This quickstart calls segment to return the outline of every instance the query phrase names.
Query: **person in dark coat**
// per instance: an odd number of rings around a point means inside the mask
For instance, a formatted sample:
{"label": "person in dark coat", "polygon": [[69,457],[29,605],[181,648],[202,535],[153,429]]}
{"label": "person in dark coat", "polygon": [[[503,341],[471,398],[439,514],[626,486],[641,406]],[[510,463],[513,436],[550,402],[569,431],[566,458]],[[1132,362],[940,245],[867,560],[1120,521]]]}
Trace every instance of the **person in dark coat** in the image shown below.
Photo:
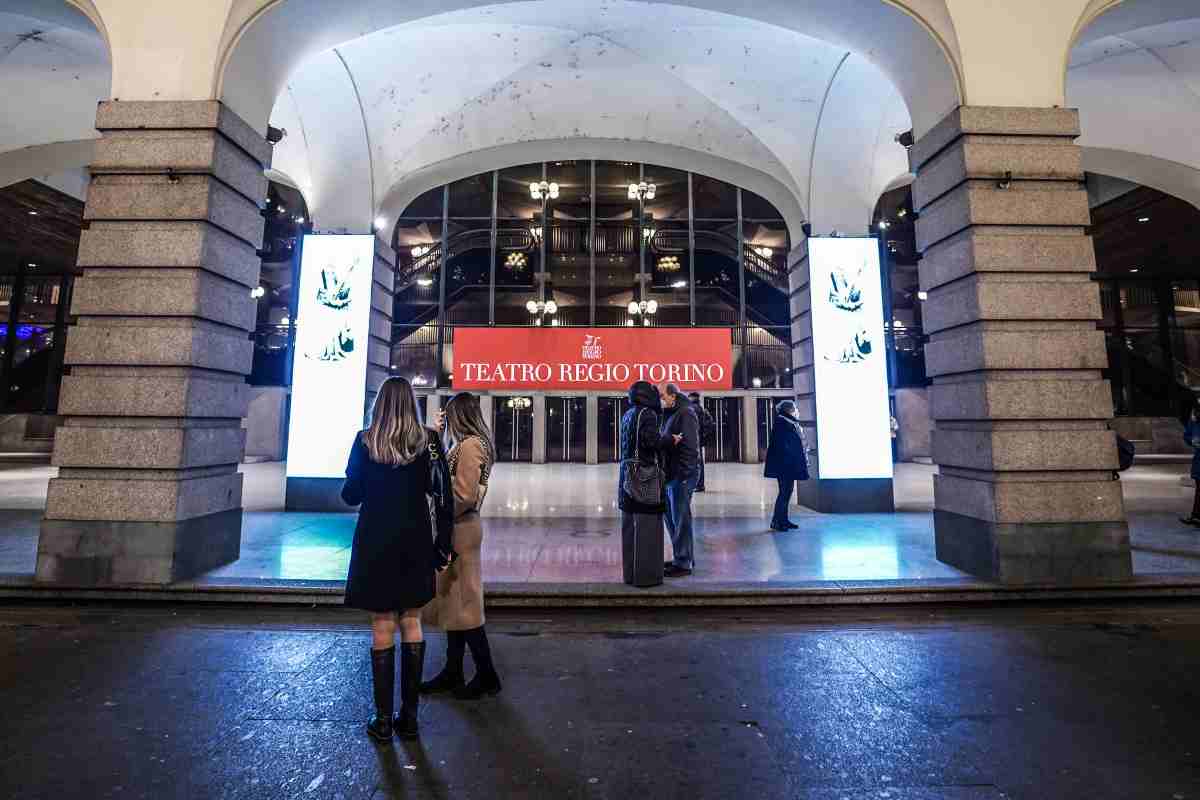
{"label": "person in dark coat", "polygon": [[660,430],[659,447],[665,458],[667,503],[666,526],[672,542],[674,559],[664,564],[664,575],[669,578],[691,575],[694,567],[694,535],[691,502],[699,477],[700,452],[699,419],[687,396],[675,384],[670,383],[659,386],[659,395],[666,414]]}
{"label": "person in dark coat", "polygon": [[[373,640],[371,653],[375,714],[367,724],[368,734],[377,740],[390,740],[394,731],[406,739],[417,738],[419,693],[425,650],[419,611],[435,596],[435,573],[453,559],[452,541],[454,502],[441,436],[421,424],[414,390],[407,380],[394,376],[383,383],[373,405],[370,426],[356,437],[352,447],[341,497],[350,506],[361,506],[352,544],[344,604],[371,613]],[[393,717],[395,681],[395,635],[398,626],[401,634],[401,712]],[[428,497],[433,497],[437,530],[435,541]]]}
{"label": "person in dark coat", "polygon": [[695,492],[706,492],[705,476],[706,472],[706,448],[715,444],[715,435],[716,427],[714,419],[704,406],[701,395],[697,392],[689,392],[688,398],[698,417],[700,428],[699,477]]}
{"label": "person in dark coat", "polygon": [[788,518],[790,502],[793,494],[795,481],[808,479],[809,475],[805,442],[799,422],[798,409],[792,400],[784,400],[777,405],[777,413],[768,448],[764,472],[765,477],[778,479],[779,488],[771,524],[771,530],[783,531],[799,527]]}
{"label": "person in dark coat", "polygon": [[1195,483],[1195,488],[1192,511],[1189,517],[1180,519],[1183,523],[1194,526],[1200,526],[1200,406],[1194,405],[1190,411],[1184,434],[1184,440],[1193,451],[1190,473],[1192,479]]}
{"label": "person in dark coat", "polygon": [[[657,585],[663,581],[661,572],[663,516],[666,510],[665,493],[656,503],[648,504],[637,502],[625,491],[626,471],[635,459],[643,465],[653,466],[661,463],[659,448],[660,402],[658,391],[653,384],[639,380],[630,387],[628,395],[631,406],[622,417],[620,427],[620,468],[618,472],[618,505],[622,513],[622,554],[624,583],[641,587]],[[654,569],[642,569],[648,558]]]}

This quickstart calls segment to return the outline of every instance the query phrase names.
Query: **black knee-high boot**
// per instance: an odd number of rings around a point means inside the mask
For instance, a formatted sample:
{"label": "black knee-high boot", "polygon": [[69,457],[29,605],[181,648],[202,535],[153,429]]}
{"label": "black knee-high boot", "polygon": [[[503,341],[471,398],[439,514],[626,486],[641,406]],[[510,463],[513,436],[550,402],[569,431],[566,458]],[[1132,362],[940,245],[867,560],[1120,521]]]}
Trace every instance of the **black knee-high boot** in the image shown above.
{"label": "black knee-high boot", "polygon": [[463,631],[446,631],[447,642],[446,663],[440,673],[433,680],[421,683],[420,690],[422,694],[431,694],[455,691],[464,685],[463,661],[465,652],[466,640]]}
{"label": "black knee-high boot", "polygon": [[501,690],[501,683],[493,663],[484,626],[464,632],[466,641],[476,666],[476,673],[470,682],[455,692],[455,696],[461,699],[478,699],[484,696],[498,694]]}
{"label": "black knee-high boot", "polygon": [[415,739],[419,736],[418,719],[420,689],[425,652],[425,641],[413,643],[401,643],[401,710],[395,719],[397,735],[403,739]]}
{"label": "black knee-high boot", "polygon": [[395,646],[381,650],[371,649],[371,657],[375,713],[367,723],[367,733],[377,740],[390,740],[393,734],[393,717],[395,682]]}

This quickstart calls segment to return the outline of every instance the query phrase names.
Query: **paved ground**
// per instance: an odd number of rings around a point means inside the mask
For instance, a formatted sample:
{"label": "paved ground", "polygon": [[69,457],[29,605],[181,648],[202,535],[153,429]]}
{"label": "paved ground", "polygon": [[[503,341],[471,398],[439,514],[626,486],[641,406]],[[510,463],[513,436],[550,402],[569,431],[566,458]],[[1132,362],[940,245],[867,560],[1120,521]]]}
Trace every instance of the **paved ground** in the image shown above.
{"label": "paved ground", "polygon": [[[709,492],[696,495],[697,571],[688,584],[743,582],[770,584],[882,581],[969,581],[965,574],[935,559],[932,514],[932,466],[899,464],[896,482],[897,514],[822,515],[795,508],[793,515],[801,530],[776,535],[766,527],[775,488],[761,477],[760,465],[714,464],[709,465]],[[489,582],[520,583],[621,583],[619,512],[614,505],[615,465],[503,465],[495,471],[486,509],[485,576]],[[251,580],[344,581],[355,515],[282,513],[282,466],[277,464],[245,465],[246,507],[240,560],[204,576],[201,583],[222,584]],[[1188,464],[1154,464],[1136,467],[1121,477],[1129,515],[1136,575],[1200,575],[1200,531],[1179,524],[1178,517],[1190,509],[1192,489],[1182,484]],[[0,576],[0,580],[29,581],[36,559],[37,536],[50,466],[0,465]]]}
{"label": "paved ground", "polygon": [[[493,614],[489,625],[506,688],[501,697],[475,705],[441,700],[424,705],[422,742],[375,747],[360,730],[369,709],[369,641],[358,615],[340,609],[318,610],[173,607],[0,607],[0,681],[5,721],[0,747],[0,796],[16,798],[720,798],[769,798],[930,800],[1200,798],[1200,603],[1129,606],[800,610],[741,612]],[[431,669],[439,666],[442,639],[431,635]]]}

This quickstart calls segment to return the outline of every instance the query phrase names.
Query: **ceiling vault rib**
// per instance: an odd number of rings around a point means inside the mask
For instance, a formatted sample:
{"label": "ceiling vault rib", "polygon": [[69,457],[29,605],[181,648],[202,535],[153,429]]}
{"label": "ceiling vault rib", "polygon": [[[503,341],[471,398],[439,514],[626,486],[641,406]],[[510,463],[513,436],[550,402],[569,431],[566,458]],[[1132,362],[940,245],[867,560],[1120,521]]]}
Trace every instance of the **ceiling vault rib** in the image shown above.
{"label": "ceiling vault rib", "polygon": [[370,176],[371,218],[367,220],[367,230],[373,230],[373,221],[377,208],[376,188],[375,183],[376,179],[373,156],[373,149],[364,107],[357,83],[353,74],[346,61],[338,49],[334,47],[333,51],[344,68],[349,79],[355,95],[356,102],[359,108],[368,158],[368,165]]}
{"label": "ceiling vault rib", "polygon": [[813,199],[812,195],[813,189],[815,165],[815,155],[819,139],[821,124],[825,109],[835,81],[841,69],[852,53],[848,51],[843,54],[832,72],[822,98],[814,128],[809,159],[809,184],[805,204],[809,222],[813,217]]}

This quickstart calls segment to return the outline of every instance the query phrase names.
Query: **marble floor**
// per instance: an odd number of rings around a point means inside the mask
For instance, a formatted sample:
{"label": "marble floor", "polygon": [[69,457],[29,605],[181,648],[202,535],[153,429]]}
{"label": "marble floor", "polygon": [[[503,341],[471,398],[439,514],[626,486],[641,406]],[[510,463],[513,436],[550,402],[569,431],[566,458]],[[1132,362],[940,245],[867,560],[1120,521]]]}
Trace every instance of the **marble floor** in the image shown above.
{"label": "marble floor", "polygon": [[[690,582],[792,584],[814,581],[962,580],[966,575],[936,560],[933,546],[931,465],[899,464],[896,479],[897,514],[825,515],[795,508],[793,518],[801,529],[785,534],[772,533],[766,526],[774,496],[774,484],[761,478],[760,465],[710,464],[707,492],[696,495],[694,509],[697,520],[697,570]],[[494,472],[486,509],[485,574],[491,583],[621,582],[619,515],[613,495],[615,466],[504,464]],[[245,512],[240,560],[201,577],[200,583],[218,584],[256,580],[342,581],[345,577],[355,518],[353,514],[284,513],[282,464],[245,464]],[[1200,574],[1200,532],[1177,523],[1190,506],[1192,489],[1186,481],[1186,463],[1154,463],[1135,467],[1122,477],[1134,548],[1136,574]],[[33,572],[38,526],[52,468],[43,464],[0,462],[0,574],[19,579]]]}

